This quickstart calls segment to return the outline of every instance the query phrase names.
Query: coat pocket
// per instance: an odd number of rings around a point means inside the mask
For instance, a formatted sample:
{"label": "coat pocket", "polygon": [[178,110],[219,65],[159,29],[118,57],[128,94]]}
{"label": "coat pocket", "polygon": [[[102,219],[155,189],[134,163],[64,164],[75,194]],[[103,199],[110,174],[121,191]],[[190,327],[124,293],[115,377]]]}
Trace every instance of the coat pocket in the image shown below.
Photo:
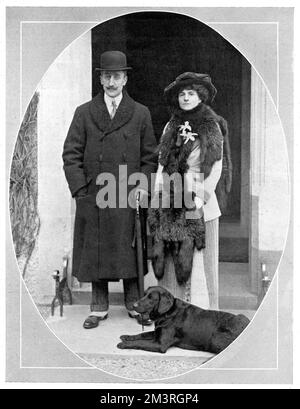
{"label": "coat pocket", "polygon": [[96,198],[94,194],[85,194],[87,195],[77,197],[76,200],[76,219],[81,220],[85,225],[87,224],[94,223],[97,216],[98,207],[97,206],[96,202]]}
{"label": "coat pocket", "polygon": [[78,196],[75,197],[76,203],[77,203],[81,201],[83,201],[90,197],[92,195],[90,194],[87,194]]}

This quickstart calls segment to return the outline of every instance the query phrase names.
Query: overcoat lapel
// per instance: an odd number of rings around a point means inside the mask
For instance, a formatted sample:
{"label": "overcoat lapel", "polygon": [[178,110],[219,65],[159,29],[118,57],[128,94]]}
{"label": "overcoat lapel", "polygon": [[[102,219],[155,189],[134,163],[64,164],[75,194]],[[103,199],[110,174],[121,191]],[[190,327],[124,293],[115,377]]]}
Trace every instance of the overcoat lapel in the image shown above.
{"label": "overcoat lapel", "polygon": [[112,121],[110,117],[106,105],[104,101],[104,95],[103,91],[99,92],[99,93],[92,101],[90,108],[91,114],[95,123],[96,123],[98,127],[103,133],[103,137],[122,127],[128,122],[129,122],[133,115],[134,114],[135,104],[134,100],[129,96],[125,90],[123,90],[123,97],[115,115]]}
{"label": "overcoat lapel", "polygon": [[90,110],[92,118],[94,122],[101,131],[104,132],[109,128],[111,121],[106,105],[104,101],[103,92],[99,92],[92,100],[90,106]]}

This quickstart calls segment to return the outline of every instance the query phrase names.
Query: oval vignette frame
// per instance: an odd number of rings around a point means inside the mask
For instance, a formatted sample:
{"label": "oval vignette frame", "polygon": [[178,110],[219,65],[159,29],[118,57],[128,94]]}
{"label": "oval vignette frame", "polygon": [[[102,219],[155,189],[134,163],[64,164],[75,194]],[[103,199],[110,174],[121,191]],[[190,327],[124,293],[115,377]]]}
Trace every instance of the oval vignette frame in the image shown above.
{"label": "oval vignette frame", "polygon": [[[51,68],[60,61],[62,54],[69,51],[67,49],[74,46],[74,42],[75,43],[82,40],[82,37],[87,33],[84,33],[76,39],[70,44],[65,48],[63,52],[59,54],[59,55],[53,62],[46,72],[41,82],[44,81],[46,76],[49,75],[49,70],[51,76]],[[278,126],[281,130],[282,136],[281,134],[282,140],[282,142],[285,148],[286,160],[286,165],[288,168],[288,162],[285,138],[282,128],[279,116],[278,117]],[[267,98],[269,98],[272,105],[273,105],[273,109],[275,109],[274,104],[269,92],[258,73],[257,72],[258,80],[259,81],[260,81],[264,84],[266,95],[267,93]],[[286,238],[286,234],[288,229],[288,222],[289,218],[288,216],[286,226],[287,224],[283,242],[285,242]],[[34,294],[32,294],[32,290],[28,289],[29,293],[32,297],[35,302],[35,304],[40,304],[34,300]],[[78,353],[75,352],[71,349],[65,344],[68,348],[78,356]],[[186,16],[184,17],[196,19],[197,18],[193,17]],[[288,204],[287,208],[289,208],[289,203],[290,197],[288,197]],[[103,22],[98,25],[102,25],[106,23],[108,22]],[[289,175],[287,172],[287,177],[289,180]],[[284,245],[282,248],[282,253],[284,250]],[[109,372],[107,372],[113,374],[111,375],[116,375],[116,374]],[[183,374],[187,372],[185,372],[184,373],[180,373],[181,376]],[[280,261],[278,261],[277,266],[278,268],[278,265]],[[175,13],[165,12],[168,13],[173,14]],[[164,379],[168,379],[168,377],[166,378],[161,378]],[[58,336],[58,338],[62,342],[60,338]],[[128,13],[131,14],[136,14],[134,13]],[[196,367],[192,369],[192,370],[197,368]],[[132,378],[127,378],[130,379],[134,379]],[[122,17],[124,16],[126,15],[122,15]],[[27,286],[28,288],[28,284],[26,284]],[[85,360],[85,361],[89,363],[89,362]],[[115,19],[116,17],[112,18]],[[86,31],[89,32],[90,30]],[[146,10],[145,13],[147,13]],[[202,24],[200,21],[199,22]],[[275,275],[275,270],[274,273]],[[173,377],[172,375],[171,378]]]}

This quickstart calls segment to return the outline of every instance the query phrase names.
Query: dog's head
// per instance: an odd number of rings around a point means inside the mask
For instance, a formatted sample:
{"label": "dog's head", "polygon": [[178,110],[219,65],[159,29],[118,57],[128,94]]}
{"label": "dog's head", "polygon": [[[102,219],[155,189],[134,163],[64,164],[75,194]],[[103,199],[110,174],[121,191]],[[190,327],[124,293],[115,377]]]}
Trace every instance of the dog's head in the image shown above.
{"label": "dog's head", "polygon": [[150,287],[146,290],[145,296],[136,302],[133,306],[134,310],[139,313],[148,313],[150,318],[154,321],[170,310],[173,305],[175,300],[172,294],[168,291],[162,287],[158,286]]}

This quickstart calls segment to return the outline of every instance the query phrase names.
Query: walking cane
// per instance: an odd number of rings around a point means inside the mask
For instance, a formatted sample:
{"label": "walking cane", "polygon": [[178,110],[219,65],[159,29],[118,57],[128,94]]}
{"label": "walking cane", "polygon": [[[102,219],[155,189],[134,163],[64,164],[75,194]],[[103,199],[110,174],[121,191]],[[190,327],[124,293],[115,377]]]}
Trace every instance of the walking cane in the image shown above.
{"label": "walking cane", "polygon": [[136,199],[136,218],[135,222],[136,234],[136,248],[137,256],[138,278],[138,283],[139,295],[141,299],[144,295],[144,247],[143,232],[141,220],[140,207],[140,193],[138,193]]}
{"label": "walking cane", "polygon": [[[145,229],[143,229],[141,218],[140,205],[140,193],[138,193],[136,199],[136,206],[135,229],[135,239],[137,259],[138,284],[139,295],[141,299],[144,295],[144,281],[145,267],[146,269],[145,263],[147,262],[146,257],[146,242],[144,238],[145,233]],[[141,313],[142,321],[142,331],[144,331],[144,317]]]}

